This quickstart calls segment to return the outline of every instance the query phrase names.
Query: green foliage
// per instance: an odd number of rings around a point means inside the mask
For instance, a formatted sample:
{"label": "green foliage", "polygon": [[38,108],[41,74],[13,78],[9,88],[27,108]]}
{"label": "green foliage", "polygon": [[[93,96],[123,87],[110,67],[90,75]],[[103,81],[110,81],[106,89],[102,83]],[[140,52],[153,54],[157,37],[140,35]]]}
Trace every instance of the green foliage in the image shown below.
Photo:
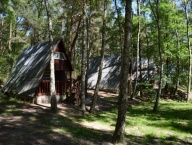
{"label": "green foliage", "polygon": [[8,69],[7,62],[6,58],[1,58],[0,61],[0,65],[1,63],[0,68],[0,81],[2,82],[6,81],[5,80],[8,76],[10,69],[9,67]]}
{"label": "green foliage", "polygon": [[144,82],[139,82],[137,85],[138,89],[137,87],[138,90],[142,90],[143,95],[146,99],[153,100],[155,99],[156,95],[157,92],[153,89],[153,85],[148,81]]}

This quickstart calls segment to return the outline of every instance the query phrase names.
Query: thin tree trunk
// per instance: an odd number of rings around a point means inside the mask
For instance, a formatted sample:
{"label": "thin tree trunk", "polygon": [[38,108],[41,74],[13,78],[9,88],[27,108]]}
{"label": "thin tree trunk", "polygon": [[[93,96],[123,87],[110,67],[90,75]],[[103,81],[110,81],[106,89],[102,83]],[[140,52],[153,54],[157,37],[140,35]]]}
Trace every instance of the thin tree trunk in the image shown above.
{"label": "thin tree trunk", "polygon": [[69,34],[69,42],[68,46],[69,50],[69,55],[71,62],[72,60],[72,46],[71,48],[72,40],[72,33],[73,29],[72,31],[73,27],[73,17],[71,14],[70,21]]}
{"label": "thin tree trunk", "polygon": [[119,31],[119,35],[120,39],[119,44],[121,52],[122,52],[122,48],[123,46],[122,43],[123,45],[122,37],[123,29],[122,31],[122,26],[120,20],[120,14],[121,16],[120,11],[118,8],[117,4],[117,0],[113,0],[115,1],[115,7],[117,14],[118,19]]}
{"label": "thin tree trunk", "polygon": [[115,130],[113,136],[113,142],[124,142],[124,138],[125,126],[126,118],[127,106],[128,98],[127,94],[128,90],[128,83],[129,59],[130,56],[129,55],[131,45],[132,29],[132,21],[131,16],[132,2],[131,0],[127,1],[126,0],[125,17],[125,32],[124,43],[124,47],[122,53],[121,64],[120,87],[120,91],[118,101],[118,115]]}
{"label": "thin tree trunk", "polygon": [[93,113],[95,109],[96,104],[98,96],[100,82],[102,77],[103,62],[104,58],[105,44],[106,39],[105,41],[106,37],[106,14],[107,4],[106,0],[104,2],[104,9],[103,24],[102,39],[102,44],[101,53],[101,57],[99,69],[97,81],[94,93],[92,100],[91,109],[90,107],[90,112]]}
{"label": "thin tree trunk", "polygon": [[[86,74],[85,89],[85,96],[87,99],[88,95],[87,91],[88,89],[88,75],[89,67],[90,53],[90,36],[89,32],[90,34],[89,28],[90,30],[90,22],[91,20],[90,19],[92,18],[87,16],[86,19],[86,26],[87,38],[86,36],[87,40],[86,39],[87,43],[86,41],[87,49],[87,64],[86,68],[87,66]],[[91,6],[91,1],[90,4]]]}
{"label": "thin tree trunk", "polygon": [[83,0],[83,24],[82,39],[82,59],[80,60],[82,60],[81,64],[82,62],[81,71],[81,107],[84,115],[84,113],[86,108],[85,107],[85,85],[86,69],[86,46],[85,48],[86,44],[86,36],[85,38],[86,32],[86,24],[85,26],[86,22],[86,0]]}
{"label": "thin tree trunk", "polygon": [[73,60],[73,55],[74,57],[73,52],[74,52],[76,43],[79,33],[80,26],[82,18],[80,17],[79,21],[78,22],[75,35],[72,42],[69,43],[71,43],[70,46],[70,52],[71,56],[70,57],[71,61],[75,60],[74,58]]}
{"label": "thin tree trunk", "polygon": [[184,6],[186,18],[186,27],[187,33],[186,31],[187,39],[187,45],[189,56],[188,60],[189,58],[189,66],[188,75],[188,79],[187,94],[187,101],[190,101],[192,98],[192,96],[190,94],[191,90],[190,92],[191,86],[191,76],[192,62],[192,55],[191,57],[192,53],[191,55],[190,41],[189,26],[189,15],[188,17],[189,13],[188,15],[187,5],[187,1],[185,0],[184,1]]}
{"label": "thin tree trunk", "polygon": [[[9,36],[8,47],[9,51],[13,51],[12,50],[12,46],[11,48],[12,42],[12,30],[13,24],[14,23],[10,22]],[[10,72],[13,68],[14,66],[14,59],[11,59],[10,63],[11,67],[11,68]],[[11,53],[12,52],[10,52],[10,53]]]}
{"label": "thin tree trunk", "polygon": [[148,63],[147,67],[148,65],[147,70],[147,76],[149,82],[151,78],[150,77],[150,57],[149,46],[149,42],[148,38],[147,29],[146,30],[146,36],[147,44],[146,49],[147,47],[147,63]]}
{"label": "thin tree trunk", "polygon": [[53,110],[57,110],[57,103],[56,96],[55,81],[55,75],[54,60],[54,49],[52,43],[53,43],[53,39],[52,32],[53,34],[52,22],[50,13],[49,8],[49,4],[48,0],[45,0],[46,9],[47,13],[48,21],[49,37],[49,44],[51,48],[50,49],[50,88],[51,104],[51,109]]}
{"label": "thin tree trunk", "polygon": [[0,55],[2,56],[4,51],[3,50],[2,42],[3,38],[2,40],[3,36],[3,31],[4,23],[4,19],[2,17],[1,22],[1,26],[0,31],[1,29],[0,36]]}
{"label": "thin tree trunk", "polygon": [[[169,72],[168,74],[169,68],[169,58],[167,56],[166,63],[166,72],[165,72],[167,79],[169,76]],[[164,92],[162,93],[167,94],[169,90],[169,86],[167,80],[164,88]]]}
{"label": "thin tree trunk", "polygon": [[61,22],[61,37],[63,35],[64,27],[64,19],[62,19]]}
{"label": "thin tree trunk", "polygon": [[[167,56],[166,61],[166,68],[167,66],[166,71],[165,73],[167,78],[169,77],[169,66],[170,60],[169,56]],[[167,82],[166,80],[166,84],[164,88],[164,93],[163,91],[164,94],[168,94],[169,88],[168,80]],[[168,39],[169,35],[170,34],[166,33],[166,39]],[[169,49],[169,46],[168,42],[166,46],[167,50]],[[167,33],[169,31],[167,25],[166,28]],[[168,20],[168,17],[167,18]]]}
{"label": "thin tree trunk", "polygon": [[[139,55],[139,66],[138,64],[140,74],[139,76],[139,80],[141,84],[143,82],[142,73],[142,64],[141,53],[141,49],[138,49]],[[140,97],[143,97],[143,85],[140,85]],[[140,46],[140,43],[139,44]]]}
{"label": "thin tree trunk", "polygon": [[158,94],[157,92],[156,100],[154,105],[153,112],[157,112],[158,108],[158,106],[161,94],[162,86],[162,81],[163,65],[162,55],[161,40],[161,29],[160,24],[159,11],[160,1],[158,0],[156,2],[156,19],[158,30],[158,49],[160,61],[160,68],[159,72],[160,76],[159,81],[159,85]]}
{"label": "thin tree trunk", "polygon": [[139,51],[140,53],[140,0],[137,0],[137,11],[138,23],[138,27],[137,42],[137,51],[136,66],[136,78],[134,83],[136,83],[134,85],[133,92],[131,96],[131,98],[132,100],[135,95],[136,90],[137,86],[138,71],[138,66],[140,58]]}
{"label": "thin tree trunk", "polygon": [[11,45],[12,39],[11,41],[12,37],[12,23],[11,21],[10,26],[9,39],[8,45],[8,49],[11,50]]}
{"label": "thin tree trunk", "polygon": [[177,56],[178,54],[177,59],[177,71],[176,82],[176,86],[174,94],[175,96],[178,89],[179,84],[180,72],[180,48],[179,35],[178,31],[176,29],[176,34],[177,44],[178,52]]}

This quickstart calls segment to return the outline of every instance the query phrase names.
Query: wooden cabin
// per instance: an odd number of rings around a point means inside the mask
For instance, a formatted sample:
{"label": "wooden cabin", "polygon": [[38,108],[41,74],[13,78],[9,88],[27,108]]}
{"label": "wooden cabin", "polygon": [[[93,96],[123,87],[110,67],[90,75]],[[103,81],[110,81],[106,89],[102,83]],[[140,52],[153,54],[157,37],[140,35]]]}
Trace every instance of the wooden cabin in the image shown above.
{"label": "wooden cabin", "polygon": [[[50,102],[50,54],[51,48],[49,42],[45,42],[40,44],[39,44],[26,48],[20,56],[11,74],[7,81],[4,85],[2,91],[7,94],[15,94],[24,97],[28,98],[32,98],[36,103],[43,102]],[[54,47],[55,79],[55,85],[56,89],[57,101],[65,99],[66,93],[71,91],[71,86],[72,82],[71,77],[71,72],[73,71],[71,63],[67,55],[62,39],[56,39],[50,44]]]}

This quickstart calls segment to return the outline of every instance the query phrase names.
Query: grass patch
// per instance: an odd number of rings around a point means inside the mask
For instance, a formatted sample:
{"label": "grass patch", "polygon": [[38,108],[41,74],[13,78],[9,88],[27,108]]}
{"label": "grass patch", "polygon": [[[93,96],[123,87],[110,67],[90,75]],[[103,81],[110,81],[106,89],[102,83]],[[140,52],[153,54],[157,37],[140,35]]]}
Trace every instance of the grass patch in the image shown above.
{"label": "grass patch", "polygon": [[79,139],[83,139],[94,140],[94,139],[103,140],[107,138],[110,138],[109,134],[106,134],[104,131],[103,133],[99,130],[87,128],[83,126],[80,124],[74,122],[75,118],[68,118],[60,116],[58,116],[54,119],[52,119],[50,123],[47,123],[47,125],[50,124],[52,124],[51,128],[52,130],[57,132],[66,134],[71,137],[77,140]]}
{"label": "grass patch", "polygon": [[22,112],[18,109],[13,108],[11,109],[5,109],[7,110],[2,113],[4,115],[14,114],[15,115],[20,115],[21,113]]}
{"label": "grass patch", "polygon": [[16,98],[12,98],[5,96],[2,94],[0,94],[0,105],[1,103],[0,108],[0,114],[4,114],[4,115],[8,114],[12,114],[17,115],[21,113],[21,111],[17,108],[20,108],[23,104],[19,102]]}
{"label": "grass patch", "polygon": [[[178,139],[176,140],[172,140],[172,143],[176,143],[177,145],[178,140],[180,140],[184,142],[189,140],[192,139],[192,105],[191,103],[187,103],[170,101],[169,102],[165,101],[161,101],[159,105],[159,109],[158,113],[154,113],[151,111],[154,104],[150,103],[146,103],[136,107],[129,109],[127,116],[127,130],[128,138],[130,134],[131,135],[140,136],[144,136],[142,143],[149,139],[150,140],[156,140],[157,137],[161,142],[166,143],[167,140],[171,138]],[[137,126],[137,129],[135,129],[135,126]]]}
{"label": "grass patch", "polygon": [[[158,113],[152,113],[153,103],[144,103],[134,107],[129,108],[127,113],[126,126],[126,135],[127,139],[137,140],[138,143],[144,144],[150,142],[165,144],[177,144],[188,142],[192,143],[192,104],[188,103],[172,101],[161,101],[159,105],[159,109]],[[86,116],[84,119],[80,119],[80,121],[94,122],[98,122],[105,125],[111,126],[115,126],[117,115],[117,109],[112,109],[112,110],[100,112],[93,115]]]}
{"label": "grass patch", "polygon": [[113,125],[116,120],[117,116],[117,110],[115,109],[111,109],[113,110],[104,111],[97,113],[88,115],[83,118],[79,118],[78,121],[86,121],[91,122],[96,121],[103,124],[109,124]]}

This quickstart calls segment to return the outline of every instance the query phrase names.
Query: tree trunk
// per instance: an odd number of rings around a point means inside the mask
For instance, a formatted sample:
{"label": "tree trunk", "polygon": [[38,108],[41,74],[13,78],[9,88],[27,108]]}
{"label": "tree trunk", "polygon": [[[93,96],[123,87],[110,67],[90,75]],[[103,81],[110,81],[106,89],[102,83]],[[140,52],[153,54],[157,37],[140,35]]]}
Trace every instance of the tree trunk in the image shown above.
{"label": "tree trunk", "polygon": [[[92,17],[88,16],[86,18],[86,34],[87,32],[86,37],[87,41],[86,39],[87,43],[86,41],[87,53],[87,64],[86,68],[87,66],[86,74],[85,89],[85,97],[88,97],[88,92],[87,94],[88,86],[88,75],[89,67],[90,53],[91,49],[90,51],[90,29],[89,31],[90,27],[91,18]],[[90,0],[90,4],[91,6],[91,2]],[[91,8],[90,6],[90,10],[91,12]]]}
{"label": "tree trunk", "polygon": [[68,47],[69,49],[69,57],[72,62],[72,47],[71,46],[72,42],[72,38],[73,24],[73,16],[71,15],[70,19],[69,32],[69,37],[68,35],[69,39]]}
{"label": "tree trunk", "polygon": [[113,136],[113,142],[124,142],[124,138],[125,126],[126,118],[127,104],[128,98],[127,94],[128,90],[128,83],[129,59],[129,52],[131,45],[132,26],[131,12],[132,8],[132,2],[131,0],[127,1],[129,0],[126,1],[125,16],[125,32],[124,43],[124,47],[122,52],[121,63],[120,87],[120,91],[118,101],[119,106],[118,107],[118,115],[115,130]]}
{"label": "tree trunk", "polygon": [[115,7],[117,14],[118,19],[116,20],[118,20],[119,30],[119,35],[120,39],[119,44],[121,52],[122,52],[122,44],[123,44],[122,40],[122,36],[123,32],[122,27],[120,20],[120,18],[121,14],[119,9],[118,8],[117,4],[117,0],[113,0],[115,1]]}
{"label": "tree trunk", "polygon": [[80,60],[82,60],[81,64],[82,62],[81,71],[81,107],[83,111],[83,115],[85,111],[85,86],[86,70],[86,46],[85,48],[86,44],[86,36],[85,38],[86,32],[86,24],[85,26],[86,22],[86,0],[83,0],[83,24],[82,39],[82,59]]}
{"label": "tree trunk", "polygon": [[[165,72],[167,79],[169,76],[169,57],[167,57],[166,62],[166,72]],[[168,94],[169,89],[169,85],[167,81],[166,82],[164,89],[164,93],[163,91],[164,94]],[[167,48],[168,50],[168,45]]]}
{"label": "tree trunk", "polygon": [[[70,57],[71,61],[72,61],[76,60],[72,57],[74,56],[73,53],[75,51],[75,47],[79,33],[81,21],[83,19],[80,17],[77,25],[75,35],[72,41],[73,42],[69,42],[71,43],[70,46],[70,52],[71,56]],[[71,25],[71,27],[72,27],[72,26]]]}
{"label": "tree trunk", "polygon": [[176,29],[176,37],[177,43],[178,52],[177,56],[178,54],[177,59],[177,67],[176,71],[177,69],[176,82],[176,86],[174,94],[175,96],[178,89],[179,84],[180,72],[180,48],[179,35],[178,31]]}
{"label": "tree trunk", "polygon": [[148,63],[147,67],[148,65],[147,70],[147,74],[148,80],[149,82],[151,78],[150,77],[150,56],[149,43],[148,36],[147,32],[148,34],[147,30],[147,28],[145,34],[146,32],[147,47],[146,45],[147,51],[147,65]]}
{"label": "tree trunk", "polygon": [[50,49],[50,88],[51,104],[51,109],[53,110],[57,110],[57,103],[56,96],[55,81],[55,75],[54,60],[54,49],[52,44],[53,40],[52,32],[53,34],[52,22],[50,13],[49,8],[49,4],[48,0],[45,0],[46,9],[47,13],[48,22],[49,36],[49,44],[51,48]]}
{"label": "tree trunk", "polygon": [[95,109],[96,104],[98,96],[100,82],[102,77],[103,62],[104,58],[105,44],[106,39],[105,41],[106,37],[106,14],[107,4],[106,0],[104,2],[104,10],[103,23],[102,38],[102,44],[101,53],[101,57],[99,69],[97,81],[94,93],[92,100],[91,109],[90,107],[90,112],[93,113]]}
{"label": "tree trunk", "polygon": [[159,87],[158,92],[156,98],[155,104],[154,105],[153,112],[157,112],[158,108],[158,106],[161,94],[162,86],[162,81],[163,65],[162,55],[161,40],[161,31],[160,22],[159,13],[160,1],[158,0],[156,2],[156,20],[158,31],[158,47],[160,66],[159,72],[160,76],[159,81]]}
{"label": "tree trunk", "polygon": [[190,29],[189,25],[190,27],[189,22],[189,16],[187,8],[187,2],[188,1],[184,0],[184,6],[186,18],[186,27],[187,33],[186,31],[187,39],[187,45],[189,57],[188,60],[189,58],[189,66],[188,75],[188,79],[187,94],[187,101],[188,101],[192,100],[192,96],[190,94],[191,90],[190,92],[191,86],[191,74],[192,64],[192,60],[190,44],[190,36],[189,29]]}
{"label": "tree trunk", "polygon": [[136,77],[134,78],[136,78],[134,83],[136,83],[134,85],[133,92],[131,96],[131,98],[132,100],[135,95],[136,90],[137,86],[138,71],[138,66],[140,58],[139,51],[140,53],[140,0],[137,0],[137,11],[138,23],[138,27],[137,42],[137,51],[136,66]]}
{"label": "tree trunk", "polygon": [[[166,61],[166,72],[165,72],[167,79],[169,78],[169,66],[170,60],[169,56],[167,56]],[[167,81],[166,79],[166,84],[164,88],[164,92],[162,93],[167,94],[168,94],[169,89],[169,85],[168,80]],[[166,40],[167,38],[168,40],[169,36],[168,30],[169,32],[167,25],[166,28],[166,33],[167,31],[166,36]],[[170,48],[168,42],[166,45],[166,49],[168,50]],[[167,19],[168,21],[168,16]]]}
{"label": "tree trunk", "polygon": [[2,44],[3,38],[3,31],[4,23],[4,19],[2,17],[1,22],[0,35],[0,52],[1,54],[0,55],[3,56],[3,48]]}
{"label": "tree trunk", "polygon": [[64,25],[64,19],[62,19],[61,22],[61,34],[60,35],[62,36],[64,31],[64,27],[65,23]]}
{"label": "tree trunk", "polygon": [[[11,45],[12,39],[11,41],[12,37],[12,23],[11,21],[10,26],[9,38],[8,45],[8,49],[11,50]],[[13,64],[12,63],[12,65],[13,65]]]}
{"label": "tree trunk", "polygon": [[[139,66],[138,64],[140,74],[139,76],[139,80],[141,84],[143,82],[142,73],[142,66],[141,53],[141,49],[138,49],[139,57]],[[140,85],[140,97],[143,97],[143,85]],[[140,43],[139,44],[140,46]]]}

